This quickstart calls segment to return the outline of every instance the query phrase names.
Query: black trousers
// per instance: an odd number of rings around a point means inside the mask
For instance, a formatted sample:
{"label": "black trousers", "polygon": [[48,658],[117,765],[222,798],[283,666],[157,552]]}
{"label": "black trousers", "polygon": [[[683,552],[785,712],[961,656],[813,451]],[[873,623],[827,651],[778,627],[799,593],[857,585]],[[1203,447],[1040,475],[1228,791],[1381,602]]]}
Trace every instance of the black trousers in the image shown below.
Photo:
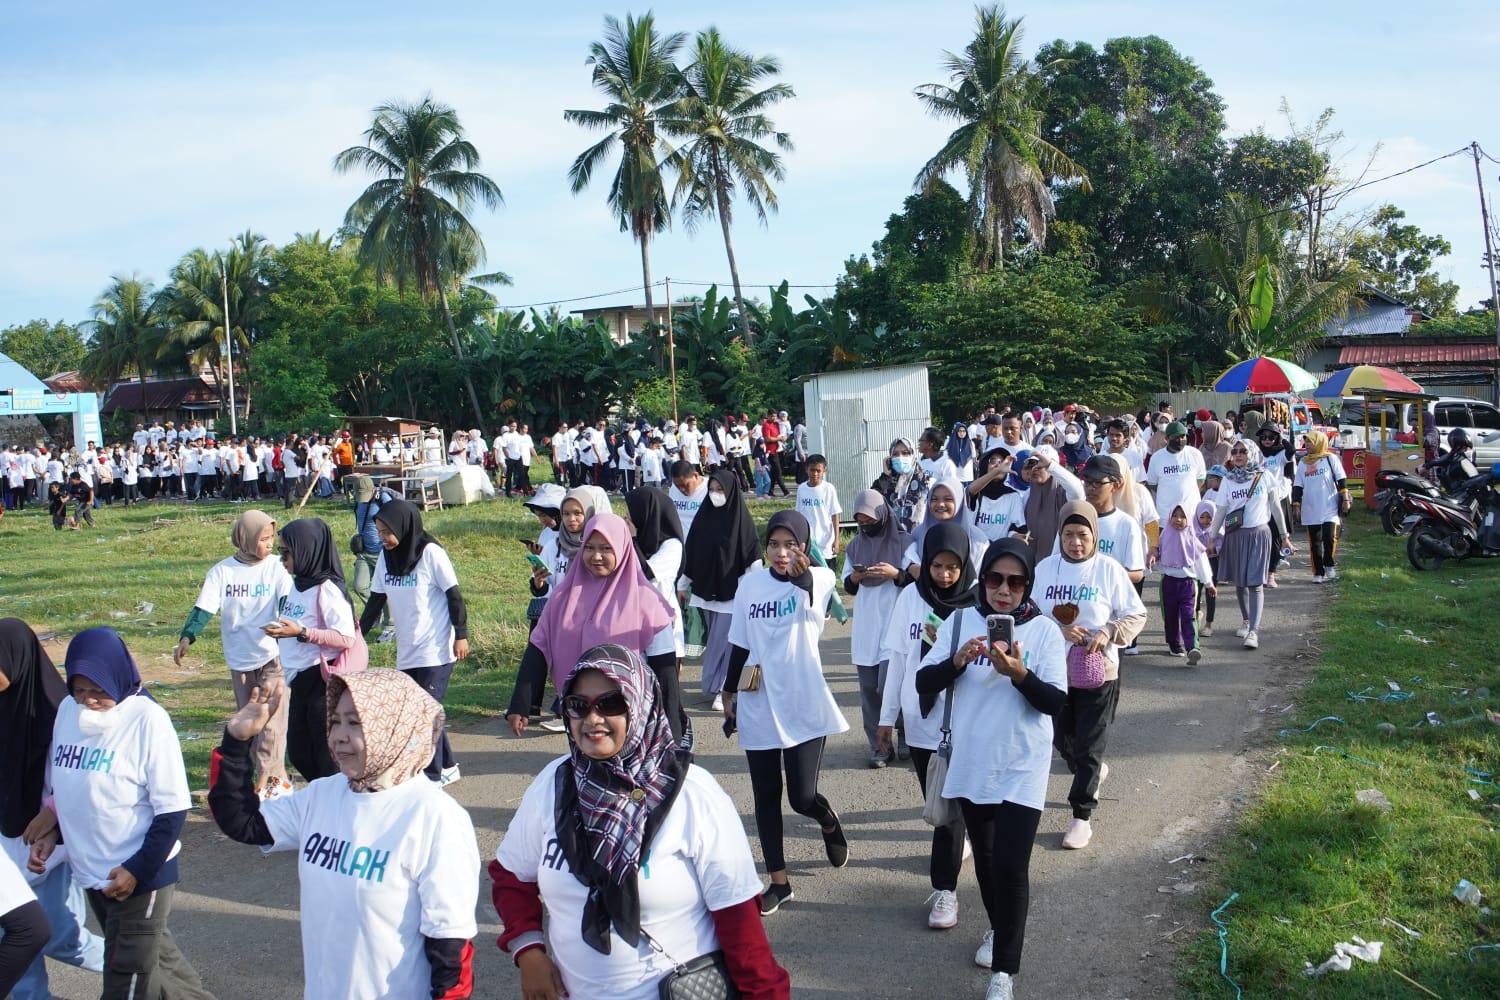
{"label": "black trousers", "polygon": [[1332,521],[1318,524],[1306,525],[1313,572],[1314,576],[1323,576],[1327,569],[1335,567],[1339,524]]}
{"label": "black trousers", "polygon": [[783,816],[782,812],[783,766],[785,771],[787,798],[793,810],[816,821],[821,828],[834,825],[836,816],[828,801],[817,789],[825,738],[820,737],[786,749],[745,750],[751,780],[757,830],[767,873],[785,871]]}
{"label": "black trousers", "polygon": [[305,780],[310,781],[335,774],[338,770],[328,746],[327,729],[326,682],[322,679],[320,667],[315,665],[299,672],[291,682],[287,737],[287,758]]}
{"label": "black trousers", "polygon": [[682,707],[680,689],[680,664],[674,651],[648,656],[646,662],[658,680],[662,693],[662,704],[675,739],[681,740],[686,726],[686,716]]}
{"label": "black trousers", "polygon": [[[934,829],[932,839],[929,869],[931,887],[935,890],[956,890],[963,859],[963,844],[966,832],[966,825],[961,813],[959,818],[945,826]],[[927,788],[927,769],[935,751],[910,745],[911,758],[924,800]]]}
{"label": "black trousers", "polygon": [[971,841],[976,876],[993,935],[992,971],[1013,974],[1018,973],[1029,907],[1029,866],[1034,841],[1041,816],[1041,811],[1009,802],[990,804],[960,799],[959,804]]}
{"label": "black trousers", "polygon": [[[403,668],[402,672],[408,676],[441,704],[446,692],[455,664],[451,662],[446,664],[431,667],[411,668]],[[445,725],[438,739],[438,743],[432,760],[424,771],[427,777],[434,781],[440,780],[442,769],[454,766],[456,762],[452,753]]]}
{"label": "black trousers", "polygon": [[780,453],[768,455],[771,479],[770,494],[773,495],[779,487],[783,496],[790,495],[783,481],[783,472]]}
{"label": "black trousers", "polygon": [[1106,746],[1107,729],[1114,716],[1118,699],[1118,680],[1112,680],[1095,689],[1069,689],[1066,705],[1056,718],[1054,725],[1054,745],[1074,776],[1068,798],[1074,818],[1088,820],[1098,804],[1097,794],[1102,756]]}
{"label": "black trousers", "polygon": [[521,473],[521,461],[517,459],[511,459],[507,457],[504,460],[505,466],[504,470],[503,489],[505,495],[509,497],[518,486]]}

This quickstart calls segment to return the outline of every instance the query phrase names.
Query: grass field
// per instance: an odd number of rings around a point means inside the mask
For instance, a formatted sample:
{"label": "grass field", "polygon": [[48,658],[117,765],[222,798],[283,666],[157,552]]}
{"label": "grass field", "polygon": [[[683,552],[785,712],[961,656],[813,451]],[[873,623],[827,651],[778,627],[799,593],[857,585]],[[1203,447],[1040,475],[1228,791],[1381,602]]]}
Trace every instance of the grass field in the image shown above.
{"label": "grass field", "polygon": [[[1258,759],[1269,775],[1217,859],[1209,910],[1240,894],[1219,916],[1227,924],[1228,974],[1251,997],[1371,998],[1390,997],[1494,998],[1500,995],[1500,948],[1469,949],[1500,943],[1500,916],[1463,904],[1451,894],[1465,877],[1500,911],[1500,728],[1489,710],[1500,709],[1496,611],[1500,604],[1500,561],[1459,562],[1433,574],[1413,571],[1405,556],[1405,540],[1384,536],[1369,515],[1357,512],[1349,529],[1316,672],[1302,692],[1286,692],[1277,704],[1294,703],[1271,731]],[[1233,997],[1235,992],[1219,973],[1221,946],[1215,931],[1190,944],[1186,983],[1194,997]],[[1320,964],[1353,935],[1385,944],[1377,965],[1355,959],[1351,971],[1305,977],[1302,963]],[[1376,789],[1390,801],[1390,810],[1357,801],[1356,792]],[[1413,937],[1386,918],[1422,935]]]}

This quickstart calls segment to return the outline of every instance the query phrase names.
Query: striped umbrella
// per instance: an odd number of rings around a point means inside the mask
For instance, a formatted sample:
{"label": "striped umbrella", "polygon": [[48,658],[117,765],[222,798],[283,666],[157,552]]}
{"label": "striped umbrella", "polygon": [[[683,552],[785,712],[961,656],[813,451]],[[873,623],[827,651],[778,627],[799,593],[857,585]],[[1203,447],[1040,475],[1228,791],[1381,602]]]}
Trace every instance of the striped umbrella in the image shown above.
{"label": "striped umbrella", "polygon": [[1333,373],[1312,395],[1319,398],[1340,398],[1357,396],[1357,389],[1378,389],[1419,393],[1423,391],[1419,385],[1403,374],[1392,369],[1373,365],[1358,365]]}
{"label": "striped umbrella", "polygon": [[1318,385],[1317,378],[1296,364],[1284,360],[1268,357],[1257,357],[1239,363],[1229,368],[1217,378],[1212,387],[1216,392],[1249,393],[1303,392],[1315,389]]}

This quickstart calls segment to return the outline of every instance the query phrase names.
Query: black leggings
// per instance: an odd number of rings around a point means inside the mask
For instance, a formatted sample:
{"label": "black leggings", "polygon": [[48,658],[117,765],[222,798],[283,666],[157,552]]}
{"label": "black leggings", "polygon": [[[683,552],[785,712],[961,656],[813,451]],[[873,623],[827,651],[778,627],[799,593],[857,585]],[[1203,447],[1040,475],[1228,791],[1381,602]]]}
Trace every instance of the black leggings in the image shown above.
{"label": "black leggings", "polygon": [[825,738],[819,737],[786,749],[745,750],[751,780],[757,831],[767,872],[773,874],[785,870],[782,800],[782,772],[784,764],[788,800],[794,811],[815,820],[822,827],[832,827],[836,821],[836,816],[827,799],[817,792],[817,786]]}
{"label": "black leggings", "polygon": [[1335,568],[1339,524],[1332,522],[1306,525],[1313,573],[1316,577],[1324,575],[1327,569]]}
{"label": "black leggings", "polygon": [[1029,907],[1029,864],[1041,814],[1038,810],[1007,801],[994,804],[958,799],[962,815],[969,832],[976,875],[981,895],[993,932],[992,972],[1005,972],[1013,975],[1018,973]]}
{"label": "black leggings", "polygon": [[287,757],[307,782],[338,773],[338,768],[332,758],[327,739],[327,722],[326,685],[318,664],[299,671],[291,682],[287,737]]}
{"label": "black leggings", "polygon": [[[963,844],[966,832],[965,820],[961,815],[951,823],[933,830],[929,870],[931,887],[935,890],[956,890],[963,859]],[[925,801],[929,761],[936,751],[910,745],[911,760]]]}

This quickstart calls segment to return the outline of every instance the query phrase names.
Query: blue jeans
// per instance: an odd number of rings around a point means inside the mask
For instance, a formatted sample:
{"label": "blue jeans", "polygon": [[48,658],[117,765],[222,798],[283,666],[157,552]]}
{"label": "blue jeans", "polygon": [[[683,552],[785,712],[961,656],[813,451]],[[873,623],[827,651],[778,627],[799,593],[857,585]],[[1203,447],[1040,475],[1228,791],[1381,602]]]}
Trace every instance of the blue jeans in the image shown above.
{"label": "blue jeans", "polygon": [[51,1000],[45,958],[49,957],[94,972],[103,971],[104,938],[85,929],[87,905],[84,891],[73,878],[70,865],[63,863],[54,868],[41,883],[32,887],[52,926],[52,936],[44,950],[13,988],[10,1000]]}

